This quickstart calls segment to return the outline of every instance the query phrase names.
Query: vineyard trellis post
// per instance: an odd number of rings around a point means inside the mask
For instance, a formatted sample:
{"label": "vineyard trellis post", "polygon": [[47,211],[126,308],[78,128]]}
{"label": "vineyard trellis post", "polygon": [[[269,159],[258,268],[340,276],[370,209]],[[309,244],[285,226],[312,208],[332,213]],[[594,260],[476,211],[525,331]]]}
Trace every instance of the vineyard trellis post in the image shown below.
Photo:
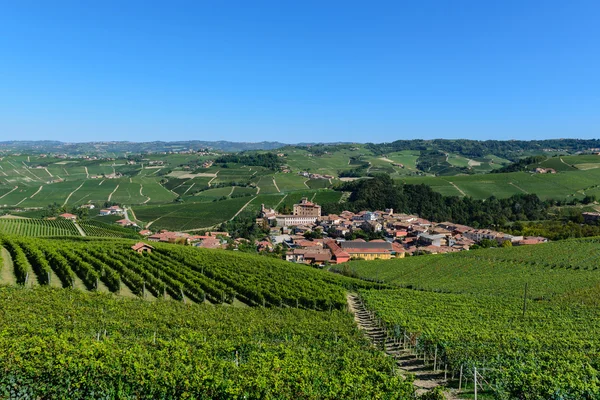
{"label": "vineyard trellis post", "polygon": [[460,392],[462,389],[462,385],[463,371],[463,367],[462,363],[460,367],[459,380],[459,386],[458,391]]}
{"label": "vineyard trellis post", "polygon": [[523,311],[523,317],[525,317],[527,302],[527,293],[528,285],[529,284],[525,283],[524,294]]}
{"label": "vineyard trellis post", "polygon": [[477,400],[478,393],[477,392],[477,368],[475,365],[474,370],[474,399]]}

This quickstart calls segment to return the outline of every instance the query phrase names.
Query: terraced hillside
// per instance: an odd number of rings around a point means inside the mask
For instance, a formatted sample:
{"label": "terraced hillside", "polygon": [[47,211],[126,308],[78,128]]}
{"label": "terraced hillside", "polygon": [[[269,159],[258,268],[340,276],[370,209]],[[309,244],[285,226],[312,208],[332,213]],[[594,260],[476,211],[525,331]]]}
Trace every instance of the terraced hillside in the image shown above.
{"label": "terraced hillside", "polygon": [[[475,375],[479,383],[479,392],[498,399],[591,399],[600,397],[600,388],[597,377],[600,370],[600,341],[595,333],[600,329],[600,269],[600,239],[571,240],[519,248],[479,250],[449,255],[411,257],[400,260],[350,263],[347,270],[369,279],[396,285],[396,290],[359,290],[360,298],[378,324],[386,331],[389,342],[398,343],[400,348],[417,355],[431,368],[445,371],[444,376],[463,377],[462,388],[467,384],[472,394]],[[449,386],[458,387],[458,381],[449,379]]]}

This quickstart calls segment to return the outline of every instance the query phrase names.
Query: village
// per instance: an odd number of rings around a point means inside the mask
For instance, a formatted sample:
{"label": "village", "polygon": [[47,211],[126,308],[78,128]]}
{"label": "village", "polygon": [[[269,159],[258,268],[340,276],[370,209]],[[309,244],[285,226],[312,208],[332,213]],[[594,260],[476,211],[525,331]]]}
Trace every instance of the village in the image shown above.
{"label": "village", "polygon": [[[339,264],[354,259],[366,260],[400,258],[410,255],[429,254],[439,254],[464,251],[487,240],[498,246],[511,246],[530,245],[547,242],[547,238],[515,236],[488,229],[479,229],[450,222],[439,222],[429,221],[414,215],[396,213],[391,209],[380,211],[361,211],[357,213],[345,211],[337,215],[321,215],[321,207],[305,198],[299,203],[294,205],[292,215],[280,215],[275,210],[262,207],[260,216],[255,223],[269,226],[270,234],[258,243],[258,251],[272,251],[275,245],[282,245],[286,250],[285,260],[292,262],[310,264]],[[381,237],[371,240],[362,238],[370,235]],[[347,239],[353,236],[362,236],[352,240]]]}

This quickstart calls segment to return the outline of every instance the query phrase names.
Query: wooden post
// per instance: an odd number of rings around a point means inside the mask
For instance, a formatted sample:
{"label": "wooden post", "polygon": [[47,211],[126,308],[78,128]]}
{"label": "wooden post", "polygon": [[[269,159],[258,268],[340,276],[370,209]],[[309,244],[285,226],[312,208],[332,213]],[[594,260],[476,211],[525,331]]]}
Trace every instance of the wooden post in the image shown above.
{"label": "wooden post", "polygon": [[463,369],[463,365],[462,364],[460,368],[459,381],[459,386],[458,391],[460,392],[462,388]]}
{"label": "wooden post", "polygon": [[154,331],[153,340],[153,344],[156,344],[156,331]]}
{"label": "wooden post", "polygon": [[527,293],[528,285],[529,284],[525,283],[524,295],[523,310],[523,317],[524,317],[526,312],[527,298]]}
{"label": "wooden post", "polygon": [[51,277],[49,270],[47,273],[47,284],[50,285],[50,281]]}
{"label": "wooden post", "polygon": [[182,296],[182,300],[184,303],[185,305],[186,303],[186,301],[183,290],[184,289],[180,288],[181,296]]}
{"label": "wooden post", "polygon": [[436,345],[434,353],[434,365],[433,370],[434,372],[437,371],[437,345]]}
{"label": "wooden post", "polygon": [[474,399],[477,400],[477,369],[478,368],[474,367]]}
{"label": "wooden post", "polygon": [[29,274],[27,271],[26,275],[24,285],[27,285],[29,276]]}

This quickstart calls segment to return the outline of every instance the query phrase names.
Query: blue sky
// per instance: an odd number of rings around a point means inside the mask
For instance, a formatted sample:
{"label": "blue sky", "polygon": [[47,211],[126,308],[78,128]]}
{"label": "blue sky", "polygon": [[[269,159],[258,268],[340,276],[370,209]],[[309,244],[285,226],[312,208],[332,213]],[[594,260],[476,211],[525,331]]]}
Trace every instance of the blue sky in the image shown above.
{"label": "blue sky", "polygon": [[533,139],[565,137],[600,138],[600,2],[584,0],[470,1],[243,1],[33,1],[4,1],[0,6],[0,140],[23,139],[53,139],[67,141],[123,140],[207,140],[307,142],[338,141],[378,142],[417,138]]}

